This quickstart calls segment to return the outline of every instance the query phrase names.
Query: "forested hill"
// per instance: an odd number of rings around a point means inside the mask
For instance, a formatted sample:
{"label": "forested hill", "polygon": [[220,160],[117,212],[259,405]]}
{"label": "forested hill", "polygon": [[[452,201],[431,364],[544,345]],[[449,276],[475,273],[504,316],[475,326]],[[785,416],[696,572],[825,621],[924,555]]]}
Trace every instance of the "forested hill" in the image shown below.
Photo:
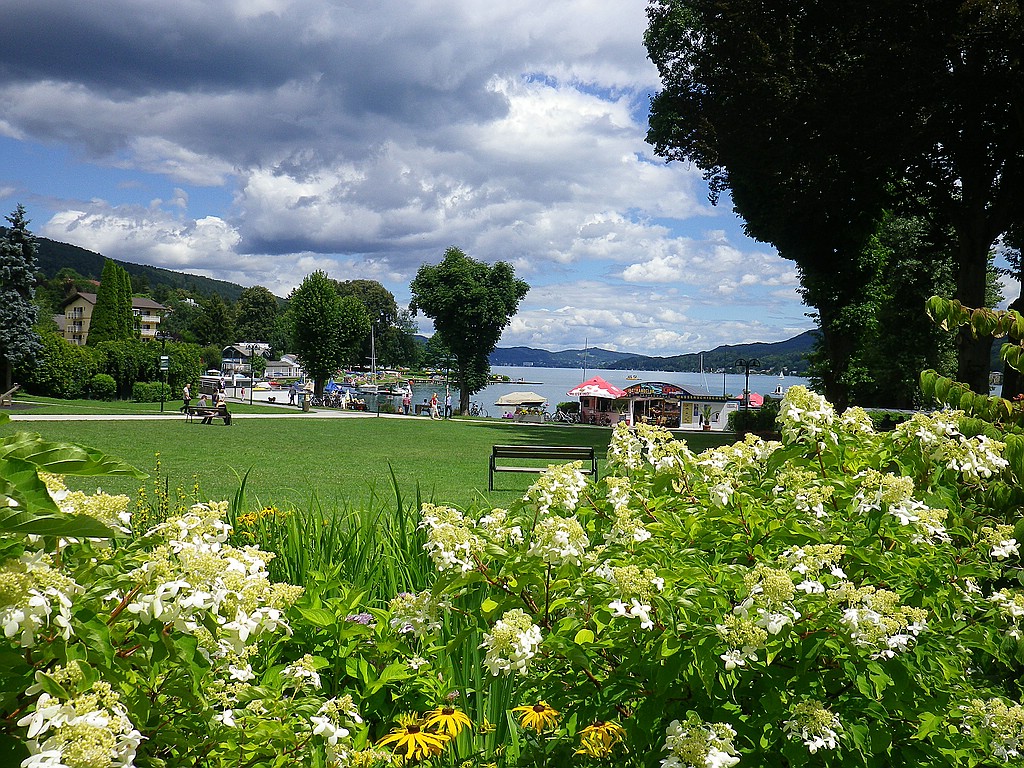
{"label": "forested hill", "polygon": [[[160,285],[172,290],[180,288],[208,298],[217,292],[225,301],[237,301],[243,290],[242,286],[228,282],[154,267],[113,260],[133,277],[133,291],[138,286],[137,292],[155,292]],[[36,241],[38,248],[37,269],[49,278],[54,277],[61,269],[71,268],[87,279],[100,280],[105,257],[101,254],[76,246],[37,236]]]}
{"label": "forested hill", "polygon": [[588,368],[611,368],[613,363],[623,358],[632,356],[632,353],[616,352],[599,348],[573,349],[556,352],[522,346],[497,348],[490,354],[490,365],[501,365],[514,366],[529,365],[541,367],[566,368],[583,368],[585,363]]}
{"label": "forested hill", "polygon": [[570,350],[554,352],[526,347],[497,348],[490,356],[491,365],[558,367],[573,368],[582,367],[585,353],[587,367],[620,370],[650,370],[692,372],[700,371],[702,354],[704,370],[709,372],[733,368],[738,359],[755,358],[759,363],[755,370],[777,372],[783,370],[792,375],[804,375],[808,368],[807,354],[812,350],[816,340],[816,331],[808,331],[782,342],[726,345],[704,352],[666,357],[644,356],[595,348],[584,350]]}

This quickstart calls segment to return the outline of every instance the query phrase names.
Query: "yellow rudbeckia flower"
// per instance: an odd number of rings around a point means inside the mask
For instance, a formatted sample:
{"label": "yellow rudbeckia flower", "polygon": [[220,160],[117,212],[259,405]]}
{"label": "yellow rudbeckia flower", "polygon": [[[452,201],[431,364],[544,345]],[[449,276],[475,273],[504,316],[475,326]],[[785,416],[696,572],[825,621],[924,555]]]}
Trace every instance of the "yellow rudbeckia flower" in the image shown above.
{"label": "yellow rudbeckia flower", "polygon": [[520,725],[524,728],[531,728],[539,733],[546,728],[556,726],[559,713],[545,702],[541,701],[534,705],[514,707],[512,711],[520,714]]}
{"label": "yellow rudbeckia flower", "polygon": [[597,758],[606,757],[610,755],[614,746],[625,738],[626,732],[618,723],[598,721],[580,731],[581,744],[575,754],[582,754]]}
{"label": "yellow rudbeckia flower", "polygon": [[451,706],[441,706],[425,714],[423,727],[434,732],[444,734],[453,739],[457,737],[464,727],[472,728],[472,722],[465,713]]}
{"label": "yellow rudbeckia flower", "polygon": [[395,754],[399,755],[408,760],[418,760],[423,759],[441,754],[450,739],[448,735],[426,731],[417,719],[412,716],[399,717],[400,727],[392,729],[391,733],[376,742],[378,746],[389,746]]}

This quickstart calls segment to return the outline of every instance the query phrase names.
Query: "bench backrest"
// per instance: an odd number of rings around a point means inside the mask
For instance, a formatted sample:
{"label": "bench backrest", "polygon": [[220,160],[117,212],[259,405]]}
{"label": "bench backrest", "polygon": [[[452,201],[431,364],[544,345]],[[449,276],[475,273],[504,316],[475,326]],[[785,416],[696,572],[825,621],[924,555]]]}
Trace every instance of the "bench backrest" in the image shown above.
{"label": "bench backrest", "polygon": [[595,455],[594,448],[585,446],[543,446],[521,445],[493,445],[492,450],[492,456],[496,458],[533,458],[574,459],[593,459]]}

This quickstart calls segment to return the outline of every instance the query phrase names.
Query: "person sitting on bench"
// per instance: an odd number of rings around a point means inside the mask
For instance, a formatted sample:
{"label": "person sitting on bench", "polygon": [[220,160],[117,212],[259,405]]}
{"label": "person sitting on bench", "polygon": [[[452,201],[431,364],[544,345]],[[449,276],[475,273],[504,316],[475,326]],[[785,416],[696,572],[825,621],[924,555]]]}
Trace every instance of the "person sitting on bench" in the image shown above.
{"label": "person sitting on bench", "polygon": [[212,424],[212,418],[221,418],[226,426],[231,424],[231,414],[228,412],[226,400],[222,399],[219,402],[215,411],[208,411],[206,416],[202,420],[201,424]]}

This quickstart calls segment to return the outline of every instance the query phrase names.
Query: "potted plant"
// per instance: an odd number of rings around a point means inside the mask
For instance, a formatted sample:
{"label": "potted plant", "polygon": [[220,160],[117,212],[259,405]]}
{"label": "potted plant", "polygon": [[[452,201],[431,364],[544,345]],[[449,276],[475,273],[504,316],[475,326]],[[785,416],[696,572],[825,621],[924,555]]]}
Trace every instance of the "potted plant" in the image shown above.
{"label": "potted plant", "polygon": [[702,420],[702,427],[704,431],[711,431],[711,405],[705,405],[703,409]]}

